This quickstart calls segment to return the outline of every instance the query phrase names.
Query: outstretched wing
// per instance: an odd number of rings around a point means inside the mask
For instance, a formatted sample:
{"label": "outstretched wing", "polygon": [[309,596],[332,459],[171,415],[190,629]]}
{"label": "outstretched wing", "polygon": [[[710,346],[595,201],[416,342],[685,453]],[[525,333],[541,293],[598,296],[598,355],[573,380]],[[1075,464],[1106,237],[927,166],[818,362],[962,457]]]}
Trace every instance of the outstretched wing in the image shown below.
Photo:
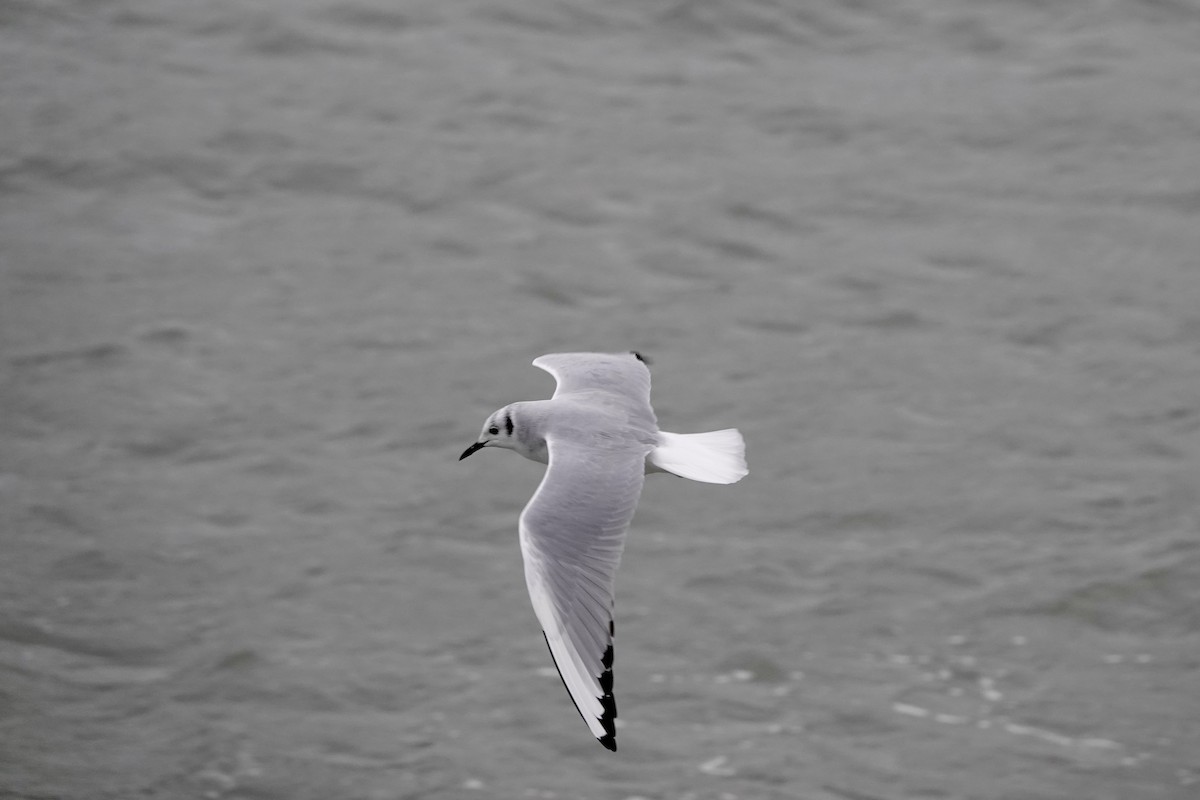
{"label": "outstretched wing", "polygon": [[615,354],[603,353],[559,353],[543,355],[532,361],[533,365],[547,371],[555,378],[557,385],[554,398],[577,393],[606,393],[627,410],[635,420],[656,430],[657,425],[650,402],[651,379],[649,370],[640,355],[632,352]]}
{"label": "outstretched wing", "polygon": [[591,731],[606,748],[616,751],[615,732],[616,705],[612,690],[613,588],[626,534],[643,486],[645,450],[634,447],[600,451],[567,441],[548,439],[549,462],[543,481],[520,516],[519,529],[527,585],[532,603],[564,685]]}

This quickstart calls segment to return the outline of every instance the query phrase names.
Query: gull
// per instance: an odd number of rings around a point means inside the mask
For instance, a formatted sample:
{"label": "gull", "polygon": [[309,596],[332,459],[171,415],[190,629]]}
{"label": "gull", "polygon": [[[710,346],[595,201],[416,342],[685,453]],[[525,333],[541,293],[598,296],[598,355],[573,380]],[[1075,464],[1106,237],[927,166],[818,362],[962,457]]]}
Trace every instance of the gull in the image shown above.
{"label": "gull", "polygon": [[553,375],[558,387],[549,400],[515,402],[490,414],[477,441],[464,450],[459,461],[486,447],[501,447],[548,466],[543,479],[519,518],[518,530],[528,592],[556,667],[574,705],[603,747],[615,752],[616,705],[613,693],[614,582],[627,532],[642,490],[645,474],[663,472],[706,483],[732,484],[748,474],[743,436],[735,428],[687,435],[660,431],[650,401],[650,373],[644,358],[637,353],[581,353],[544,354],[531,363]]}

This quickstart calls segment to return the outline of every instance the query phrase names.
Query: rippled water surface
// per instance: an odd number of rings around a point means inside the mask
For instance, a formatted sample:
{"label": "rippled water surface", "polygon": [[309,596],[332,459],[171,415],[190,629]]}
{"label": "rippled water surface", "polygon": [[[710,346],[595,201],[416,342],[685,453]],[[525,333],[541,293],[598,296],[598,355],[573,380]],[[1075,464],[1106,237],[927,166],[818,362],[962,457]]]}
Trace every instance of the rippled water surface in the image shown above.
{"label": "rippled water surface", "polygon": [[[1191,0],[1069,3],[912,0],[629,0],[106,2],[13,0],[0,8],[0,796],[18,798],[539,798],[543,800],[998,798],[1180,800],[1200,794],[1200,9]],[[749,443],[750,478],[729,488],[656,477],[648,481],[617,584],[618,754],[590,738],[555,675],[525,593],[514,525],[542,469],[502,452],[455,461],[495,406],[548,395],[553,382],[528,363],[544,351],[637,348],[654,357],[655,407],[668,430],[741,427]]]}

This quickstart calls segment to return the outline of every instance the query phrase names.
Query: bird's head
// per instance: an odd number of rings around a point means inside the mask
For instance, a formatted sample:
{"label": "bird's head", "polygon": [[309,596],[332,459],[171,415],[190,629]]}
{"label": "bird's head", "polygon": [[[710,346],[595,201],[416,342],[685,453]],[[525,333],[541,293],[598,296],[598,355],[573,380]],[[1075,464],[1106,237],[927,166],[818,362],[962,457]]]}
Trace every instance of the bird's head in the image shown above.
{"label": "bird's head", "polygon": [[483,426],[479,438],[461,454],[459,461],[464,459],[482,448],[493,446],[517,450],[519,446],[515,435],[514,408],[510,405],[496,411],[491,414]]}

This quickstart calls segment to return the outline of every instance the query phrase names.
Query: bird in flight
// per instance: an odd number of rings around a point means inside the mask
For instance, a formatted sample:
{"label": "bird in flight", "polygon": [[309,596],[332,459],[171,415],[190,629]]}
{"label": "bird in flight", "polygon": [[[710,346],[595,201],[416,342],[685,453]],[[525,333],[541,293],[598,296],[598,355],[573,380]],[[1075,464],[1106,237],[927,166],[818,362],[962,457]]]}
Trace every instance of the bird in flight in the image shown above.
{"label": "bird in flight", "polygon": [[650,401],[650,373],[641,354],[633,353],[563,353],[543,355],[531,363],[553,375],[558,386],[551,399],[511,403],[489,415],[477,440],[461,454],[459,461],[486,447],[502,447],[548,466],[541,483],[519,517],[519,537],[528,591],[553,659],[567,691],[591,731],[605,748],[615,751],[616,706],[613,691],[614,582],[627,531],[648,473],[665,472],[700,482],[734,484],[747,474],[743,436],[735,428],[687,435],[660,431]]}

